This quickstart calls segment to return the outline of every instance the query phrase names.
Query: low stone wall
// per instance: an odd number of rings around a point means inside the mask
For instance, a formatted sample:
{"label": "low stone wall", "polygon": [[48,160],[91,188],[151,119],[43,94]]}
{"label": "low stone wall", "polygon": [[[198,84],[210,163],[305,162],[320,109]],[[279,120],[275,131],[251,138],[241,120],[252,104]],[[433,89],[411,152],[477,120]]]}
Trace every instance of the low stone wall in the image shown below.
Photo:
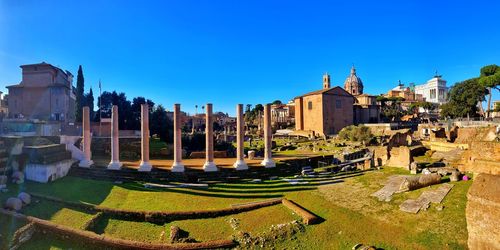
{"label": "low stone wall", "polygon": [[305,209],[303,207],[292,201],[287,199],[283,199],[282,201],[283,205],[284,205],[290,209],[295,213],[302,217],[303,221],[304,224],[308,225],[315,224],[320,222],[321,218],[317,216]]}
{"label": "low stone wall", "polygon": [[442,152],[446,152],[451,151],[455,149],[461,149],[466,150],[464,149],[469,149],[469,145],[467,144],[453,143],[448,142],[426,141],[422,141],[422,144],[428,148],[434,151]]}
{"label": "low stone wall", "polygon": [[466,210],[466,214],[468,235],[468,245],[470,249],[500,249],[500,228],[498,224],[500,221],[500,176],[485,174],[479,174],[475,179],[467,195],[468,199]]}
{"label": "low stone wall", "polygon": [[101,213],[116,219],[120,219],[132,221],[149,222],[159,224],[167,223],[171,221],[193,219],[212,218],[234,214],[245,212],[264,207],[280,204],[283,200],[277,199],[265,200],[244,205],[235,206],[228,208],[213,210],[175,211],[177,212],[151,211],[140,211],[117,209],[81,203],[67,201],[57,198],[34,193],[31,193],[32,196],[38,198],[61,204],[65,206],[85,210],[85,211]]}
{"label": "low stone wall", "polygon": [[93,232],[72,228],[67,226],[61,225],[46,220],[11,212],[0,208],[0,213],[34,224],[37,232],[45,234],[51,234],[58,237],[75,242],[82,242],[98,248],[109,249],[109,248],[116,249],[210,249],[233,248],[238,244],[232,240],[218,240],[195,243],[179,243],[171,244],[151,243],[127,240],[115,238],[104,235],[100,235]]}
{"label": "low stone wall", "polygon": [[[189,158],[194,159],[200,159],[205,158],[206,154],[206,152],[204,151],[194,151],[190,153]],[[227,151],[214,151],[214,158],[228,158],[228,156]]]}

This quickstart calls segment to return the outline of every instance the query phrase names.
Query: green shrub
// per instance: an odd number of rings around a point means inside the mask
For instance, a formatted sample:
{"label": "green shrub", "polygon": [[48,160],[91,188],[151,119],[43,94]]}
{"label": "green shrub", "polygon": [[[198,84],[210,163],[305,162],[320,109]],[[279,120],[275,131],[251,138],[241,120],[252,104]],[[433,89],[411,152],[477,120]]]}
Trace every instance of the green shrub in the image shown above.
{"label": "green shrub", "polygon": [[362,142],[367,143],[372,140],[373,136],[373,135],[368,127],[361,125],[359,126],[352,125],[345,127],[339,132],[338,136],[340,139],[358,142]]}

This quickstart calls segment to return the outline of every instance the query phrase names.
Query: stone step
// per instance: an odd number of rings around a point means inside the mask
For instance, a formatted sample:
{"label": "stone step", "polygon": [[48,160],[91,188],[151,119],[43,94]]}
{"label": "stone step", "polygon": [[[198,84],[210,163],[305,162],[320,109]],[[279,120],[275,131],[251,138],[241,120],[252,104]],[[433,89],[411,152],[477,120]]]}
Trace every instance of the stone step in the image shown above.
{"label": "stone step", "polygon": [[191,171],[183,173],[172,173],[168,171],[154,170],[151,172],[139,172],[135,170],[126,169],[117,171],[115,170],[109,170],[102,168],[82,168],[74,166],[70,170],[69,175],[79,177],[110,181],[138,181],[169,182],[173,181],[190,182],[195,182],[200,180],[207,181],[236,181],[242,179],[266,179],[272,176],[287,176],[300,173],[300,168],[290,167],[286,167],[274,169],[264,169],[256,171],[246,172],[239,172],[227,170],[211,173]]}
{"label": "stone step", "polygon": [[41,155],[42,154],[32,154],[29,159],[29,163],[36,164],[49,164],[65,160],[71,159],[71,152],[67,151],[61,151],[63,152],[58,152],[45,154]]}

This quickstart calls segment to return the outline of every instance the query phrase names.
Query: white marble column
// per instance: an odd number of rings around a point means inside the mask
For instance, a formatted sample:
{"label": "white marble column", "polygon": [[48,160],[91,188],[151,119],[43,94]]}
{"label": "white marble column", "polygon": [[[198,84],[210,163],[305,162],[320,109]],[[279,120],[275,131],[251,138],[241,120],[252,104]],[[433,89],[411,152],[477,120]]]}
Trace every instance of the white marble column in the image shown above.
{"label": "white marble column", "polygon": [[212,108],[212,104],[208,103],[210,104],[206,104],[206,124],[205,128],[206,140],[206,161],[203,167],[204,171],[207,172],[211,172],[218,171],[218,169],[215,164],[214,162],[213,137],[213,123]]}
{"label": "white marble column", "polygon": [[182,141],[181,126],[182,128],[181,119],[181,113],[180,104],[174,104],[174,112],[173,116],[174,120],[174,163],[173,163],[171,171],[174,172],[184,172],[185,168],[182,162]]}
{"label": "white marble column", "polygon": [[237,118],[237,157],[236,161],[233,165],[236,170],[246,170],[249,168],[248,167],[244,160],[244,129],[243,108],[243,104],[237,104],[236,108]]}
{"label": "white marble column", "polygon": [[119,160],[119,127],[118,106],[114,105],[112,106],[111,133],[111,160],[108,166],[108,169],[114,170],[118,170],[122,167],[122,163]]}
{"label": "white marble column", "polygon": [[141,171],[147,172],[151,171],[152,167],[149,160],[149,139],[150,135],[149,128],[149,109],[148,104],[141,104],[141,158],[141,162],[138,170]]}
{"label": "white marble column", "polygon": [[79,162],[79,166],[82,167],[88,168],[94,163],[91,159],[91,143],[90,122],[90,112],[89,107],[85,106],[84,108],[83,106],[82,124],[83,130],[83,147],[84,159],[83,159]]}
{"label": "white marble column", "polygon": [[267,168],[275,167],[275,163],[272,158],[272,136],[271,121],[271,117],[270,104],[266,104],[264,107],[264,142],[265,146],[264,153],[264,159],[261,163],[261,165],[265,166]]}

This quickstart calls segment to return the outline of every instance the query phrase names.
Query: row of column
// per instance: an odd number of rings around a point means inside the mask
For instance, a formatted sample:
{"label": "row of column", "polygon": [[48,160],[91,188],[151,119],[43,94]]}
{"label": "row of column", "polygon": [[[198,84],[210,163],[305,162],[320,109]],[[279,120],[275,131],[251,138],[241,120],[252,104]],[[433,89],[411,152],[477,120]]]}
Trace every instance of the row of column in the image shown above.
{"label": "row of column", "polygon": [[[138,171],[151,171],[152,166],[149,160],[149,108],[147,104],[141,104],[141,161]],[[212,104],[206,104],[206,124],[205,128],[206,140],[206,161],[203,167],[204,171],[209,172],[219,171],[214,162],[214,146]],[[171,172],[184,172],[185,168],[182,162],[181,115],[180,104],[175,104],[173,117],[174,119],[174,157]],[[107,169],[117,170],[121,168],[122,164],[119,160],[119,138],[118,115],[118,107],[114,104],[112,108],[111,131],[111,160]],[[247,170],[248,167],[244,160],[244,129],[243,104],[236,105],[237,121],[237,154],[236,161],[232,166],[237,170]],[[265,146],[264,159],[260,164],[267,168],[275,167],[275,163],[272,158],[272,140],[271,119],[270,104],[264,106],[264,144]],[[84,106],[83,111],[83,145],[84,157],[80,162],[79,166],[84,167],[90,167],[93,163],[91,159],[91,151],[90,144],[91,142],[89,108]]]}

